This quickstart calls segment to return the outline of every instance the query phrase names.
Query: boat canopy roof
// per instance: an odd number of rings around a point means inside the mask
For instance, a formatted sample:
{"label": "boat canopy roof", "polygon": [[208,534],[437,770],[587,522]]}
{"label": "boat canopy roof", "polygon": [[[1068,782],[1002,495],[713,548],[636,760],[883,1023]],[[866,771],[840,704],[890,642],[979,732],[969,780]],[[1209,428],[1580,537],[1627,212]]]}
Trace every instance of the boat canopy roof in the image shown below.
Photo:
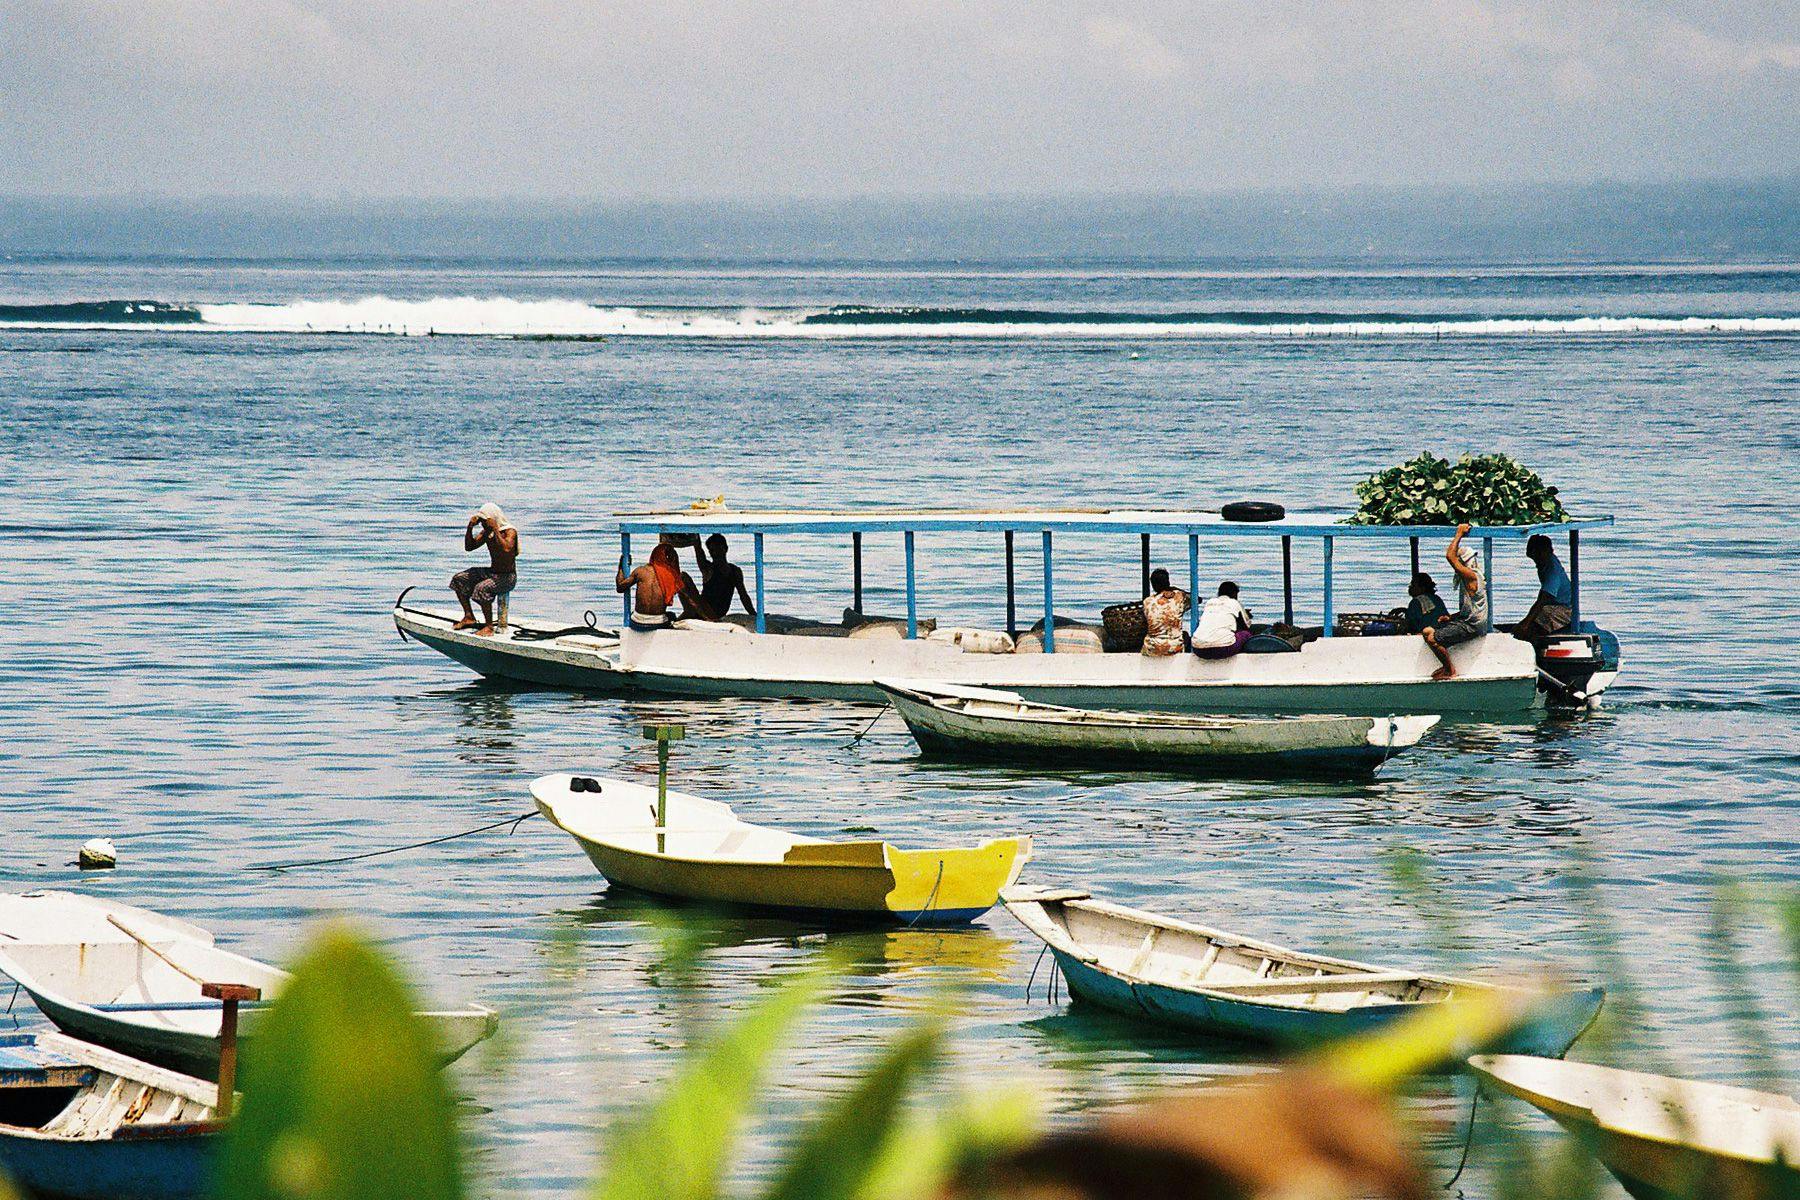
{"label": "boat canopy roof", "polygon": [[[1323,513],[1289,513],[1284,519],[1264,522],[1226,521],[1217,510],[1082,509],[1072,510],[975,510],[876,508],[837,511],[777,510],[738,511],[715,508],[615,514],[614,530],[619,533],[654,535],[663,533],[828,534],[887,532],[1030,532],[1128,534],[1173,534],[1215,536],[1402,539],[1449,535],[1454,529],[1444,525],[1347,525],[1347,515]],[[1535,534],[1558,534],[1612,525],[1612,516],[1594,516],[1526,525],[1473,527],[1470,537],[1519,541]]]}

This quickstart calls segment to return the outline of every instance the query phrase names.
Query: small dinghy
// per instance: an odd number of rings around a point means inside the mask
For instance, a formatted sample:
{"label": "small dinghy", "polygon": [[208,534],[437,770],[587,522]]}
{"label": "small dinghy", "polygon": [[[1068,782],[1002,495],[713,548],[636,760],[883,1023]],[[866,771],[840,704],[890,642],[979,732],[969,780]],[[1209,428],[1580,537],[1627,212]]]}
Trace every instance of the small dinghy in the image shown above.
{"label": "small dinghy", "polygon": [[879,685],[924,752],[1040,763],[1046,760],[1182,770],[1243,769],[1274,771],[1371,770],[1420,740],[1441,719],[1437,716],[1310,716],[1233,718],[1174,713],[1079,709],[1032,701],[1015,692],[947,684],[879,681]]}
{"label": "small dinghy", "polygon": [[1772,1200],[1800,1195],[1800,1102],[1790,1096],[1610,1068],[1592,1064],[1512,1055],[1472,1057],[1468,1065],[1489,1088],[1515,1096],[1550,1116],[1571,1133],[1639,1200],[1726,1196],[1734,1200]]}
{"label": "small dinghy", "polygon": [[[43,890],[24,894],[0,894],[0,973],[19,984],[52,1022],[67,1033],[153,1063],[208,1078],[216,1077],[221,1044],[222,1003],[203,994],[205,981],[245,985],[259,990],[264,1001],[245,1005],[239,1040],[253,1051],[259,1009],[285,986],[289,974],[270,965],[218,948],[207,929],[162,914],[88,895]],[[464,1008],[421,1013],[433,1028],[446,1063],[495,1032],[498,1016],[492,1009],[473,1004]]]}
{"label": "small dinghy", "polygon": [[1000,838],[972,848],[904,850],[882,841],[823,841],[741,821],[726,804],[669,790],[663,823],[658,826],[658,788],[623,781],[558,774],[535,779],[530,790],[539,811],[576,840],[596,867],[612,884],[679,899],[791,910],[816,915],[871,917],[912,925],[963,924],[981,916],[998,902],[1000,891],[1013,883],[1030,854],[1030,838]]}
{"label": "small dinghy", "polygon": [[[1314,955],[1093,899],[1085,891],[1010,890],[1004,899],[1007,909],[1050,949],[1072,995],[1117,1012],[1192,1031],[1297,1047],[1363,1034],[1424,1006],[1476,989],[1493,990],[1497,985]],[[1604,997],[1600,988],[1555,992],[1533,1005],[1538,1015],[1495,1049],[1560,1057],[1594,1020]]]}
{"label": "small dinghy", "polygon": [[147,1064],[55,1032],[0,1035],[0,1174],[30,1194],[86,1200],[186,1200],[206,1194],[220,1126],[215,1119],[219,1089],[213,1084]]}

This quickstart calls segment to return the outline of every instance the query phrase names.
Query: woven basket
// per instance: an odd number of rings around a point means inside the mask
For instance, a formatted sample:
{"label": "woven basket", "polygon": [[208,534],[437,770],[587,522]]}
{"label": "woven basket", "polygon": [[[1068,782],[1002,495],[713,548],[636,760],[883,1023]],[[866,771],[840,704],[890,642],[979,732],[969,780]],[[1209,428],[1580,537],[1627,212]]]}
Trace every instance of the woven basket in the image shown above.
{"label": "woven basket", "polygon": [[1147,628],[1142,602],[1128,602],[1108,606],[1102,610],[1103,647],[1106,652],[1141,652],[1147,633]]}

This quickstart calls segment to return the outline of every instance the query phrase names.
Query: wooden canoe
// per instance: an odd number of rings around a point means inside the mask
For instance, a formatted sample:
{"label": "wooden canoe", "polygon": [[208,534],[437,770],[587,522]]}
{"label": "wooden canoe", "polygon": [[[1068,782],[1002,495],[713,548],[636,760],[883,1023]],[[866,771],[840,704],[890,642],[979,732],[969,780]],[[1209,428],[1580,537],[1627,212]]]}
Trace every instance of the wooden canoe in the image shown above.
{"label": "wooden canoe", "polygon": [[30,1194],[89,1200],[187,1200],[207,1194],[220,1126],[214,1120],[218,1094],[217,1085],[148,1064],[58,1033],[0,1034],[0,1173]]}
{"label": "wooden canoe", "polygon": [[1338,769],[1371,770],[1417,742],[1441,719],[1434,715],[1376,717],[1323,715],[1245,718],[1073,708],[1032,701],[1015,692],[937,683],[877,681],[882,690],[924,752],[1031,762],[1050,760],[1185,770],[1208,769],[1299,771]]}
{"label": "wooden canoe", "polygon": [[[216,1076],[222,1011],[219,1001],[204,998],[194,976],[213,982],[246,984],[260,989],[265,1000],[244,1006],[239,1038],[245,1053],[254,1054],[255,1030],[261,1010],[289,981],[286,971],[217,947],[212,934],[200,926],[137,907],[78,893],[44,891],[0,896],[0,972],[20,985],[55,1026],[74,1036],[165,1067],[206,1078]],[[419,1014],[432,1028],[445,1062],[451,1061],[494,1032],[498,1014],[480,1004]],[[132,932],[151,944],[152,951],[131,936]]]}
{"label": "wooden canoe", "polygon": [[[1317,955],[1093,899],[1084,891],[1013,889],[1004,898],[1007,909],[1050,949],[1073,997],[1125,1014],[1188,1030],[1297,1048],[1367,1033],[1426,1004],[1445,1001],[1458,993],[1500,985]],[[1603,999],[1603,990],[1585,987],[1545,996],[1537,1017],[1495,1049],[1560,1056],[1596,1018]]]}
{"label": "wooden canoe", "polygon": [[[904,850],[882,841],[830,842],[743,822],[727,804],[669,791],[664,829],[656,827],[657,789],[630,782],[558,774],[534,780],[530,791],[539,811],[574,838],[608,882],[645,892],[683,899],[893,921],[910,925],[962,924],[976,919],[997,903],[1001,890],[1013,883],[1030,855],[1030,838],[1000,838],[969,848]],[[575,778],[598,790],[571,790]]]}
{"label": "wooden canoe", "polygon": [[1487,1088],[1517,1097],[1545,1113],[1576,1136],[1638,1200],[1773,1200],[1800,1195],[1800,1102],[1789,1096],[1574,1062],[1514,1055],[1472,1057],[1468,1063]]}

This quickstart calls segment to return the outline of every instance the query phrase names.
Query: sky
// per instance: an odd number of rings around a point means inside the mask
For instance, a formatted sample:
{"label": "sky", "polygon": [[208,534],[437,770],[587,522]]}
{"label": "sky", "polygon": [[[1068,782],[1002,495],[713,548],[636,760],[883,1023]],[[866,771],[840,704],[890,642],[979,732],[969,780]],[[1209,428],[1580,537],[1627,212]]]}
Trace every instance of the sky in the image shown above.
{"label": "sky", "polygon": [[424,3],[417,0],[167,0],[144,4],[0,0],[0,195],[692,199],[797,196],[1056,194],[1637,180],[1792,178],[1800,174],[1800,0],[1647,3],[1640,0],[1366,0],[1082,4],[889,0]]}

